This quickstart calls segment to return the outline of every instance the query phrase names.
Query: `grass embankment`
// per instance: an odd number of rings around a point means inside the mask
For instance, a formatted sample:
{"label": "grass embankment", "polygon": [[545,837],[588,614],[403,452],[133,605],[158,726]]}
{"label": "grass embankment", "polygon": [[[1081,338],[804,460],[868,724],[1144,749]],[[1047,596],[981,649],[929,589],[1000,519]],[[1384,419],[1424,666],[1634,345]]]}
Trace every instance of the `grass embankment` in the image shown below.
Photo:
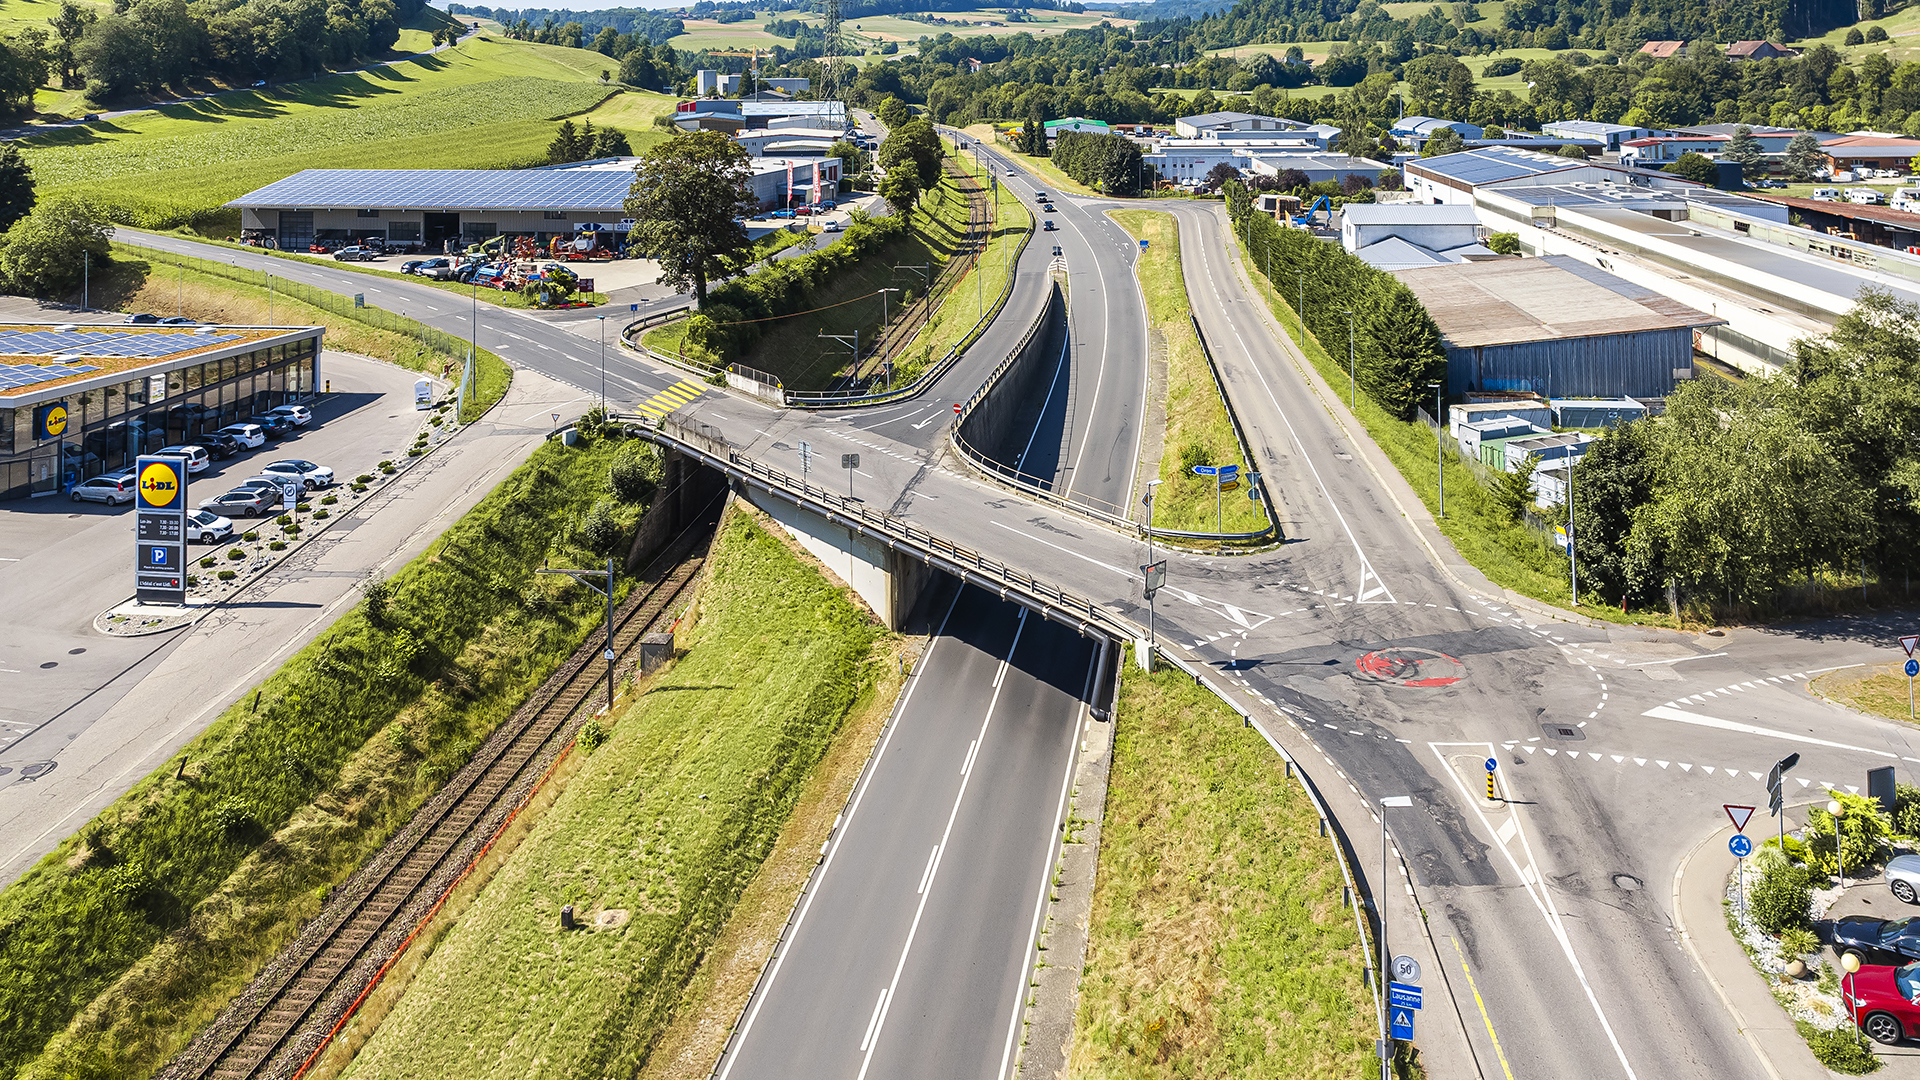
{"label": "grass embankment", "polygon": [[596,557],[572,541],[579,522],[604,494],[615,444],[568,448],[551,441],[392,579],[384,617],[360,603],[224,712],[199,736],[0,894],[0,1077],[146,1076],[179,1050],[319,910],[326,892],[355,871],[581,641],[603,618],[600,599],[563,578],[534,576],[542,562],[590,566]]}
{"label": "grass embankment", "polygon": [[[1506,516],[1472,470],[1455,453],[1445,456],[1446,517],[1437,519],[1438,527],[1464,559],[1497,585],[1560,607],[1572,606],[1566,557],[1547,537]],[[1418,421],[1399,421],[1367,396],[1360,396],[1354,410],[1368,436],[1382,450],[1429,510],[1437,515],[1439,502],[1434,463],[1436,433]],[[1298,316],[1288,298],[1275,292],[1257,270],[1250,275],[1276,319],[1330,386],[1344,385],[1348,377],[1345,365],[1332,359],[1310,331],[1302,342]],[[1581,614],[1623,624],[1674,627],[1674,620],[1667,613],[1638,611],[1625,613],[1604,604],[1582,604],[1577,609]],[[1236,238],[1235,243],[1249,267],[1255,262]]]}
{"label": "grass embankment", "polygon": [[[1151,325],[1165,343],[1167,363],[1166,424],[1158,475],[1162,482],[1155,499],[1154,526],[1184,531],[1256,532],[1269,524],[1260,504],[1249,499],[1245,477],[1250,471],[1203,349],[1191,322],[1189,298],[1185,289],[1177,225],[1170,213],[1142,210],[1121,210],[1108,213],[1138,240],[1148,240],[1148,248],[1138,256],[1136,270]],[[1242,478],[1239,490],[1218,493],[1218,517],[1214,479],[1193,473],[1194,465],[1238,465]]]}
{"label": "grass embankment", "polygon": [[[325,347],[376,357],[409,369],[455,381],[461,376],[465,345],[403,316],[374,307],[352,308],[351,299],[277,279],[270,290],[261,275],[223,263],[166,255],[167,263],[151,262],[152,249],[135,250],[116,243],[116,266],[95,279],[94,297],[101,305],[132,311],[175,313],[209,323],[253,325],[325,325]],[[481,415],[504,395],[511,381],[511,368],[496,355],[483,349],[476,354],[474,390],[460,418],[464,423]]]}
{"label": "grass embankment", "polygon": [[1087,951],[1068,1074],[1078,1078],[1229,1077],[1359,1078],[1376,1069],[1373,1000],[1363,978],[1369,959],[1350,912],[1341,905],[1343,879],[1332,843],[1318,835],[1317,812],[1263,739],[1212,694],[1175,670],[1144,674],[1127,665],[1116,705],[1116,732]]}
{"label": "grass embankment", "polygon": [[[35,170],[40,195],[73,194],[93,200],[117,223],[153,228],[189,225],[221,235],[238,234],[238,213],[221,204],[306,168],[505,168],[544,163],[556,119],[609,108],[614,95],[671,104],[671,99],[598,83],[608,59],[594,51],[474,38],[442,53],[319,80],[219,96],[19,140],[18,144]],[[658,129],[636,125],[625,133],[636,151],[664,136]]]}
{"label": "grass embankment", "polygon": [[[736,511],[724,520],[681,640],[685,655],[620,713],[605,744],[595,751],[461,919],[444,937],[347,1071],[350,1076],[630,1076],[645,1064],[704,957],[708,955],[848,716],[886,707],[874,698],[880,669],[891,667],[894,639],[755,517]],[[560,907],[570,903],[589,929],[561,932]],[[703,1075],[711,1059],[682,1074]]]}
{"label": "grass embankment", "polygon": [[978,123],[963,129],[969,135],[993,145],[995,149],[1018,167],[1031,173],[1041,181],[1051,186],[1049,190],[1085,196],[1099,196],[1097,192],[1075,180],[1053,165],[1050,158],[1029,156],[1016,150],[1008,143],[999,141],[995,127],[989,123]]}
{"label": "grass embankment", "polygon": [[[986,249],[977,265],[952,286],[909,351],[911,355],[897,372],[896,383],[915,374],[966,340],[983,315],[994,310],[1025,246],[1033,234],[1033,215],[1004,184],[999,184],[994,205],[994,224]],[[972,175],[985,183],[987,174],[972,155],[960,155],[954,159]]]}
{"label": "grass embankment", "polygon": [[1910,720],[1909,681],[1902,670],[1902,664],[1886,664],[1834,671],[1819,676],[1809,683],[1809,691],[1820,697],[1867,714],[1902,721]]}

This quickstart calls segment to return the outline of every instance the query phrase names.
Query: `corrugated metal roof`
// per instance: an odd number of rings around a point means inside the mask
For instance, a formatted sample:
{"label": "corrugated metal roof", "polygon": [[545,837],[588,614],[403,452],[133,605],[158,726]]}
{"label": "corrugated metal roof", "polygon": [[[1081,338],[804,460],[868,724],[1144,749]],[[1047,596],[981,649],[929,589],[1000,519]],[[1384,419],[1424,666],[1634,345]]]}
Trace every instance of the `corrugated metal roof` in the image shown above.
{"label": "corrugated metal roof", "polygon": [[558,210],[614,210],[622,207],[634,181],[631,169],[435,170],[310,169],[300,172],[225,204],[241,208],[482,210],[487,209]]}
{"label": "corrugated metal roof", "polygon": [[1351,203],[1343,208],[1344,220],[1360,226],[1377,226],[1401,224],[1418,225],[1479,225],[1480,221],[1476,207],[1460,204],[1388,203],[1384,204]]}
{"label": "corrugated metal roof", "polygon": [[1395,273],[1419,297],[1450,347],[1469,348],[1568,338],[1682,329],[1719,324],[1720,320],[1566,256],[1475,262],[1403,270]]}

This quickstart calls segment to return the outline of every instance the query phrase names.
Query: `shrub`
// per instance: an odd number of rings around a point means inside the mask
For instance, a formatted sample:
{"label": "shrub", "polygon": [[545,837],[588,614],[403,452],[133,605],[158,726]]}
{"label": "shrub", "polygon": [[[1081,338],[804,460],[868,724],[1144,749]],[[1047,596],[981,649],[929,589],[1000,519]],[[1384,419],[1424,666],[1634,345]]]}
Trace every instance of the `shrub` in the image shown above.
{"label": "shrub", "polygon": [[597,719],[589,719],[579,730],[575,740],[586,753],[590,754],[606,741],[608,733]]}
{"label": "shrub", "polygon": [[635,441],[622,450],[609,471],[609,488],[616,499],[625,504],[637,504],[647,498],[657,487],[662,475],[663,465],[660,451],[654,444],[643,441]]}
{"label": "shrub", "polygon": [[386,735],[389,745],[396,751],[402,753],[409,752],[413,749],[411,731],[406,721],[397,721],[388,728]]}
{"label": "shrub", "polygon": [[582,518],[576,535],[581,546],[596,554],[604,556],[613,553],[621,541],[624,529],[611,503],[602,499]]}
{"label": "shrub", "polygon": [[249,801],[239,796],[230,796],[220,801],[214,808],[212,816],[215,825],[224,833],[231,834],[245,831],[255,823],[252,807]]}
{"label": "shrub", "polygon": [[242,533],[242,540],[246,542],[257,542],[259,539],[259,532],[252,530]]}
{"label": "shrub", "polygon": [[1788,956],[1805,956],[1818,952],[1821,947],[1819,939],[1810,929],[1795,927],[1780,934],[1779,942],[1782,953]]}
{"label": "shrub", "polygon": [[[1844,837],[1845,869],[1850,876],[1878,861],[1886,850],[1886,837],[1892,833],[1892,822],[1877,801],[1867,796],[1833,792],[1830,796],[1842,805],[1841,829]],[[1834,821],[1823,806],[1810,808],[1805,846],[1808,865],[1829,876],[1841,870],[1835,852]]]}
{"label": "shrub", "polygon": [[337,495],[329,494],[321,499],[321,505],[326,506],[330,506],[335,504],[339,501]]}
{"label": "shrub", "polygon": [[201,558],[198,562],[199,566],[204,569],[212,569],[216,561],[213,555],[209,555]]}
{"label": "shrub", "polygon": [[371,483],[374,478],[372,474],[360,474],[355,478],[354,483],[363,485]]}
{"label": "shrub", "polygon": [[284,540],[275,539],[268,544],[270,551],[279,551],[284,550],[288,545]]}
{"label": "shrub", "polygon": [[229,582],[235,580],[238,576],[235,571],[222,569],[217,574],[218,580],[222,582]]}
{"label": "shrub", "polygon": [[248,556],[243,549],[237,547],[229,550],[227,554],[228,559],[236,561],[243,560]]}
{"label": "shrub", "polygon": [[393,465],[393,461],[389,459],[387,460],[383,460],[377,463],[378,468],[385,469]]}
{"label": "shrub", "polygon": [[395,587],[390,579],[374,577],[367,580],[361,587],[365,597],[366,613],[369,622],[377,628],[388,629],[392,624],[390,605],[394,595]]}
{"label": "shrub", "polygon": [[383,463],[380,467],[382,472],[389,475],[394,473],[397,471],[394,465],[390,463]]}
{"label": "shrub", "polygon": [[199,586],[200,580],[198,576],[190,575],[187,580],[188,588],[195,588]]}
{"label": "shrub", "polygon": [[1783,864],[1760,877],[1751,890],[1748,907],[1756,924],[1769,933],[1782,934],[1791,930],[1808,928],[1811,908],[1811,893],[1806,870],[1801,867]]}
{"label": "shrub", "polygon": [[1210,448],[1203,444],[1195,443],[1188,443],[1181,446],[1179,453],[1182,473],[1191,473],[1195,467],[1213,464]]}
{"label": "shrub", "polygon": [[1493,78],[1516,74],[1522,69],[1523,63],[1520,59],[1511,57],[1497,59],[1490,62],[1483,68],[1482,78]]}
{"label": "shrub", "polygon": [[275,523],[281,526],[288,526],[293,524],[293,519],[291,515],[283,514],[276,517]]}
{"label": "shrub", "polygon": [[406,452],[409,457],[418,457],[426,451],[421,447],[417,445],[409,448]]}
{"label": "shrub", "polygon": [[1880,1061],[1875,1057],[1865,1036],[1851,1025],[1832,1030],[1816,1030],[1809,1034],[1806,1040],[1816,1059],[1824,1066],[1836,1072],[1852,1075],[1864,1075],[1880,1068]]}
{"label": "shrub", "polygon": [[330,512],[325,509],[320,509],[314,512],[313,517],[314,520],[324,520],[330,516]]}
{"label": "shrub", "polygon": [[1893,832],[1897,835],[1908,837],[1920,837],[1920,786],[1901,784],[1897,784],[1893,820]]}

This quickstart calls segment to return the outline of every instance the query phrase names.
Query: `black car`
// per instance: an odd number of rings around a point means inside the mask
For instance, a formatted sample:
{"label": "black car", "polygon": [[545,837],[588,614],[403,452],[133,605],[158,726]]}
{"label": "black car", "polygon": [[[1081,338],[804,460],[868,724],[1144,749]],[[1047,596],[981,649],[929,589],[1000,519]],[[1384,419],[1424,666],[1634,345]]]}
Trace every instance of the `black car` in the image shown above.
{"label": "black car", "polygon": [[1864,963],[1879,962],[1877,958],[1896,956],[1905,960],[1920,960],[1920,918],[1911,917],[1894,920],[1886,920],[1865,916],[1847,916],[1834,921],[1831,932],[1831,941],[1836,952],[1842,955],[1853,953]]}
{"label": "black car", "polygon": [[284,437],[294,430],[294,425],[287,417],[280,415],[263,414],[246,418],[244,422],[258,425],[270,439],[279,439]]}
{"label": "black car", "polygon": [[198,437],[196,444],[204,447],[212,457],[218,460],[224,460],[243,452],[245,447],[230,434],[215,432]]}

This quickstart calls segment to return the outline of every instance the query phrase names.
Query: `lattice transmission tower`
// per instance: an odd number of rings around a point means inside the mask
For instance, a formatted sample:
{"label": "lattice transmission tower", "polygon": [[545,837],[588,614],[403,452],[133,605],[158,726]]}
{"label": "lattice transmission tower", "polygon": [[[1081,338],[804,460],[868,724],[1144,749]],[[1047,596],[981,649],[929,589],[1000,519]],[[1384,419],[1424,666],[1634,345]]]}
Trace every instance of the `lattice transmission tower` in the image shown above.
{"label": "lattice transmission tower", "polygon": [[824,54],[822,59],[823,85],[820,89],[820,100],[845,100],[851,80],[845,73],[846,63],[842,55],[844,43],[840,0],[825,0]]}

